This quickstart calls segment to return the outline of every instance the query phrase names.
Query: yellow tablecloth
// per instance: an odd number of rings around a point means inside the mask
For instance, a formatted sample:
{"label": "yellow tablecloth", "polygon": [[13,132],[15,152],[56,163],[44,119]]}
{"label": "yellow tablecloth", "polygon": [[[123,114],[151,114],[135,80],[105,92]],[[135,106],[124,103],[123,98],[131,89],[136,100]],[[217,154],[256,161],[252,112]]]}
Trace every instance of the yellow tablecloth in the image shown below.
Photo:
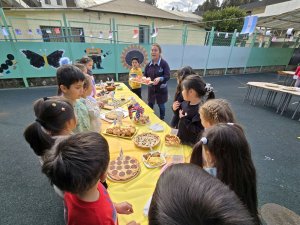
{"label": "yellow tablecloth", "polygon": [[[122,147],[124,155],[130,155],[140,160],[141,172],[138,177],[126,183],[115,183],[108,180],[109,189],[108,190],[112,201],[117,203],[119,202],[126,201],[132,204],[133,206],[134,213],[130,215],[118,215],[120,225],[126,224],[132,220],[134,220],[142,224],[148,224],[147,218],[143,212],[144,206],[152,195],[157,181],[159,177],[161,168],[151,169],[146,168],[142,160],[142,155],[148,151],[136,147],[132,141],[133,140],[119,138],[110,136],[104,135],[109,143],[111,160],[115,159],[119,154],[121,146]],[[150,124],[159,123],[164,127],[164,132],[156,132],[156,134],[160,136],[161,140],[160,145],[153,149],[170,154],[179,154],[184,155],[186,163],[189,159],[191,154],[191,147],[184,145],[172,148],[164,145],[164,140],[165,134],[171,133],[171,128],[166,123],[162,121],[155,115],[153,110],[133,93],[129,89],[124,83],[119,83],[123,90],[116,90],[115,98],[123,96],[127,98],[131,97],[131,96],[135,98],[145,110],[145,114],[150,116]],[[138,133],[150,132],[149,125],[141,126],[137,125]],[[135,124],[128,117],[122,120],[123,125]],[[102,120],[102,132],[111,124]],[[127,109],[127,104],[122,107]]]}

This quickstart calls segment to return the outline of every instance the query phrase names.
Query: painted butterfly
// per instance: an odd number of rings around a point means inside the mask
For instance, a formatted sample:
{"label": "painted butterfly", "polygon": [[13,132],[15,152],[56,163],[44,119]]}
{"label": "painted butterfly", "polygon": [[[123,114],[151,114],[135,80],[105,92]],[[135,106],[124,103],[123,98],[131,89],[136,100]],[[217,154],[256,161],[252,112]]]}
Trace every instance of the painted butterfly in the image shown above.
{"label": "painted butterfly", "polygon": [[59,61],[62,57],[64,53],[64,50],[57,50],[46,56],[46,54],[42,55],[40,55],[36,53],[29,50],[27,50],[21,49],[20,52],[24,54],[26,57],[26,58],[30,60],[30,65],[31,65],[36,68],[40,69],[46,65],[49,65],[53,67],[53,68],[57,68],[60,66]]}

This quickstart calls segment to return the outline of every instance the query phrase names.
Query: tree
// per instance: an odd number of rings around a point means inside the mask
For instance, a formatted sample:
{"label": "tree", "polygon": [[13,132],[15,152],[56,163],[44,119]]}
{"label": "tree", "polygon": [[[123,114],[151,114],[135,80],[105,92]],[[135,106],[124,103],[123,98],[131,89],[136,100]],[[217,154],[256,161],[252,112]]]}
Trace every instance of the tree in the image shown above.
{"label": "tree", "polygon": [[258,2],[260,0],[224,0],[222,4],[223,9],[224,7],[235,6],[239,6],[245,4],[254,2]]}
{"label": "tree", "polygon": [[[203,16],[203,21],[206,22],[205,27],[208,31],[209,30],[213,27],[215,27],[215,30],[222,32],[233,32],[236,28],[239,32],[241,30],[243,26],[244,18],[246,16],[246,12],[243,10],[237,7],[228,7],[226,8],[221,10],[207,11]],[[239,19],[234,19],[237,18]]]}
{"label": "tree", "polygon": [[198,5],[198,6],[195,12],[197,14],[199,12],[206,12],[206,11],[219,9],[219,4],[220,6],[219,0],[206,0],[202,5]]}
{"label": "tree", "polygon": [[155,6],[156,6],[157,0],[145,0],[145,3]]}

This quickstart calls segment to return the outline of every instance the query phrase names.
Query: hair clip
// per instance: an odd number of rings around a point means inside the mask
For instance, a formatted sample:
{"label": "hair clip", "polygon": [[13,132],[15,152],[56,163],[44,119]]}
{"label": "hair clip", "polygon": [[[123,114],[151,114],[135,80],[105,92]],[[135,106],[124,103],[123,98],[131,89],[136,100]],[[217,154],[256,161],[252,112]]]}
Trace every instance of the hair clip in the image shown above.
{"label": "hair clip", "polygon": [[63,107],[60,109],[63,111],[67,110]]}
{"label": "hair clip", "polygon": [[207,83],[206,82],[205,89],[207,92],[212,92],[213,90],[213,86],[212,88],[211,84]]}
{"label": "hair clip", "polygon": [[233,123],[227,123],[227,125],[233,126],[235,124]]}
{"label": "hair clip", "polygon": [[205,137],[202,137],[200,140],[205,146],[208,142],[207,138]]}
{"label": "hair clip", "polygon": [[52,103],[52,106],[55,107],[56,107],[56,103]]}

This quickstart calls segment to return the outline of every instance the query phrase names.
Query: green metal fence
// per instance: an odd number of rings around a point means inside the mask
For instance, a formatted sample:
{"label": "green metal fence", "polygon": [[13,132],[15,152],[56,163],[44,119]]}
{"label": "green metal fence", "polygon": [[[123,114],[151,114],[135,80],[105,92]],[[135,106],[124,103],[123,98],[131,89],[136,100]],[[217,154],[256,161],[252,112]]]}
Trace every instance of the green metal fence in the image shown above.
{"label": "green metal fence", "polygon": [[[89,21],[73,20],[68,20],[64,13],[61,20],[53,19],[46,20],[42,19],[11,17],[5,17],[4,12],[0,8],[0,25],[2,29],[0,35],[0,79],[22,78],[27,87],[27,78],[36,77],[50,77],[55,75],[56,68],[50,65],[48,57],[56,54],[69,57],[73,62],[92,51],[98,57],[94,73],[102,74],[113,73],[118,80],[119,73],[127,73],[129,68],[128,57],[134,53],[143,55],[144,63],[150,60],[150,47],[152,43],[157,42],[163,46],[164,56],[168,59],[173,70],[185,65],[191,65],[196,69],[203,69],[206,76],[208,69],[224,68],[226,75],[229,68],[243,68],[243,72],[249,67],[259,67],[276,65],[287,66],[295,48],[299,48],[299,38],[289,39],[284,37],[274,38],[259,33],[247,34],[241,34],[237,31],[230,33],[212,30],[207,32],[201,28],[197,29],[190,25],[159,27],[157,36],[152,36],[152,31],[157,25],[152,21],[142,26],[125,24],[112,18],[108,23],[93,22],[92,17]],[[43,62],[45,66],[39,68],[32,65],[34,60],[32,54]],[[138,30],[139,35],[134,38],[134,30]],[[28,50],[33,53],[29,56],[23,53]],[[3,36],[3,28],[8,34]],[[10,60],[12,55],[14,59]]]}

